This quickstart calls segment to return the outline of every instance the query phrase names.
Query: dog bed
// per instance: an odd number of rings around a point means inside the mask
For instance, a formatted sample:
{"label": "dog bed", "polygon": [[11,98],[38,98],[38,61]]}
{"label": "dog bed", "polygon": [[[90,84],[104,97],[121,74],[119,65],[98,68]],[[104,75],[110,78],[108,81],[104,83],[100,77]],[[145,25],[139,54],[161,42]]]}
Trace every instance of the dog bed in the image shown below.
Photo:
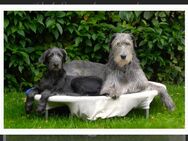
{"label": "dog bed", "polygon": [[[46,111],[45,115],[47,120],[48,116],[48,110],[65,105],[69,107],[71,114],[84,119],[93,120],[100,118],[104,119],[107,118],[119,116],[119,117],[128,115],[126,114],[134,108],[140,108],[146,110],[146,118],[148,118],[149,114],[150,103],[151,103],[154,98],[158,93],[158,91],[156,90],[146,90],[148,91],[144,91],[137,93],[121,95],[118,99],[114,100],[109,97],[103,96],[71,96],[57,95],[49,97],[48,102],[46,107]],[[35,100],[39,101],[41,96],[42,95],[35,95]],[[154,82],[150,82],[150,83],[154,83],[157,85],[161,85],[166,88],[164,84]]]}

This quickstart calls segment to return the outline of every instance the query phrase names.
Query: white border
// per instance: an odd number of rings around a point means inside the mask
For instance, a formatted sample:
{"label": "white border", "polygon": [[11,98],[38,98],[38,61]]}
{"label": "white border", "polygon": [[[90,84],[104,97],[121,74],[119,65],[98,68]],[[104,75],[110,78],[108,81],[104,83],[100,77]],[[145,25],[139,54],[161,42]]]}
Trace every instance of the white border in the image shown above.
{"label": "white border", "polygon": [[[188,99],[186,95],[187,95],[187,87],[185,90],[185,110],[186,108],[185,117],[185,129],[4,129],[4,119],[3,112],[4,108],[3,103],[3,98],[5,97],[1,96],[0,99],[0,134],[15,135],[13,134],[24,135],[79,135],[133,135],[183,135],[188,133],[188,128],[187,126],[188,122],[186,117],[188,117],[187,110],[187,104]],[[185,27],[186,25],[185,34],[186,32],[185,41],[185,61],[187,65],[188,54],[187,51],[188,39],[187,35],[188,31],[188,10],[187,5],[70,5],[66,4],[64,5],[0,5],[0,29],[3,29],[3,11],[12,11],[16,10],[27,11],[140,11],[138,10],[147,11],[185,11]],[[1,45],[0,52],[0,63],[2,66],[4,69],[3,64],[3,57],[4,53],[3,48],[3,35],[2,30],[0,30],[0,47]],[[2,95],[4,94],[4,88],[3,84],[4,82],[4,78],[3,69],[1,69],[0,72],[1,78],[0,91]],[[188,73],[188,68],[186,64],[185,73],[187,77]],[[185,87],[188,83],[188,81],[186,76],[185,84]]]}

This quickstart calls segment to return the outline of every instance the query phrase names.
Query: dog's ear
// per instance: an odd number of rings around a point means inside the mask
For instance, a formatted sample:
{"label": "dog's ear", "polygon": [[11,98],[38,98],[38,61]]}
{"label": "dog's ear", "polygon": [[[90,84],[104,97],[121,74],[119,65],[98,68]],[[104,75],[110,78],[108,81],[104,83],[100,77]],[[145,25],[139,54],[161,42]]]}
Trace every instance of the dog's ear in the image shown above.
{"label": "dog's ear", "polygon": [[65,50],[61,48],[62,49],[60,49],[63,55],[63,63],[67,61],[67,54]]}
{"label": "dog's ear", "polygon": [[47,57],[50,52],[51,49],[46,50],[44,53],[43,53],[39,59],[39,62],[44,64],[47,65],[48,64],[48,60]]}
{"label": "dog's ear", "polygon": [[112,42],[115,38],[117,34],[115,33],[114,33],[111,38],[109,44],[110,49],[112,46],[111,47]]}
{"label": "dog's ear", "polygon": [[135,39],[134,35],[130,33],[130,35],[132,39],[134,47],[137,47],[136,39]]}

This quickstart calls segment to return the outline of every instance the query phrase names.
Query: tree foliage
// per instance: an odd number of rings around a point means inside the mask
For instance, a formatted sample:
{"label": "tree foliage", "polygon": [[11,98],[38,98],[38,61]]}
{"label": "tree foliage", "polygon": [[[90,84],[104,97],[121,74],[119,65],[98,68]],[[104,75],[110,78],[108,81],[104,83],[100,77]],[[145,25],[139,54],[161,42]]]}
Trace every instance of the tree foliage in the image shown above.
{"label": "tree foliage", "polygon": [[54,46],[65,48],[69,56],[70,60],[88,60],[96,62],[105,63],[107,62],[109,50],[109,41],[113,33],[120,32],[131,32],[136,37],[137,45],[136,51],[142,67],[148,78],[148,79],[156,81],[167,81],[175,83],[180,83],[184,82],[184,49],[184,19],[185,21],[184,11],[122,11],[121,12],[115,11],[76,11],[31,11],[8,11],[4,13],[4,47],[5,87],[11,88],[22,89],[28,87],[30,87],[39,80],[44,70],[44,66],[38,63],[38,59],[43,52],[47,49]]}

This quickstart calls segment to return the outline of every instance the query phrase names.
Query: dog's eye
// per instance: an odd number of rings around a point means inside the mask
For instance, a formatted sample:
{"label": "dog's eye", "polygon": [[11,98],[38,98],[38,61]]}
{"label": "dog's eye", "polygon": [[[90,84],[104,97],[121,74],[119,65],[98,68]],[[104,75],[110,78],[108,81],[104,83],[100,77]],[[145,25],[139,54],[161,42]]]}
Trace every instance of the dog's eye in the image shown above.
{"label": "dog's eye", "polygon": [[125,42],[125,45],[129,46],[131,44],[129,42]]}
{"label": "dog's eye", "polygon": [[61,57],[63,56],[59,53],[57,53],[58,58],[59,57]]}
{"label": "dog's eye", "polygon": [[122,44],[118,42],[117,45],[118,46],[120,46]]}
{"label": "dog's eye", "polygon": [[49,54],[49,58],[50,58],[54,55],[52,54],[53,53]]}

